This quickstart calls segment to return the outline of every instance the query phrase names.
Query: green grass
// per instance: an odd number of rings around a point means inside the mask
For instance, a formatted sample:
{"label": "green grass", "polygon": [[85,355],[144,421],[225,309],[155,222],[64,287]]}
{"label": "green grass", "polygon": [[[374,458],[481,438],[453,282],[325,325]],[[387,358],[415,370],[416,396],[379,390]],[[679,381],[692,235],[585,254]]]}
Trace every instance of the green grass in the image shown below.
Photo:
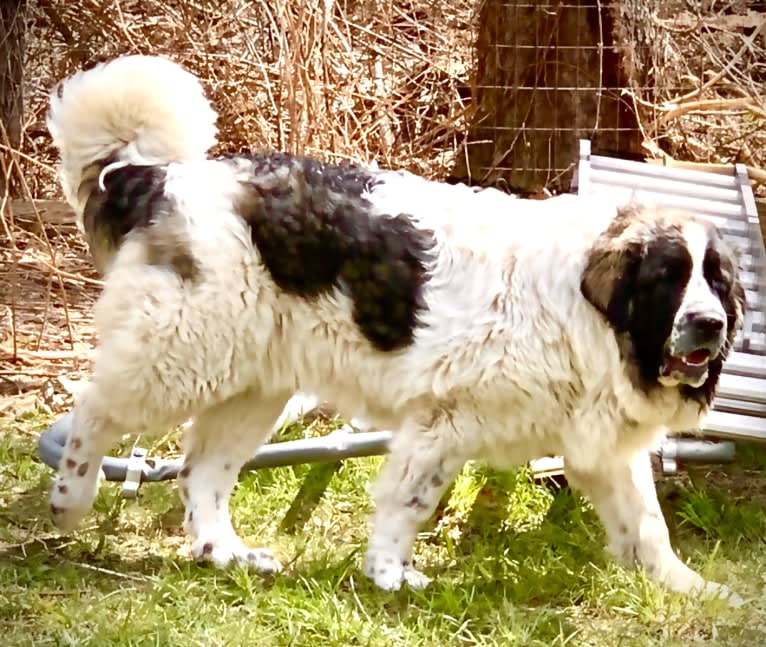
{"label": "green grass", "polygon": [[[271,546],[286,566],[286,573],[268,580],[238,568],[224,573],[190,562],[180,528],[182,514],[173,483],[145,484],[137,501],[122,500],[117,484],[105,484],[91,514],[79,532],[61,537],[49,523],[47,497],[52,471],[36,459],[36,435],[49,421],[33,414],[17,420],[0,419],[0,645],[258,645],[382,645],[540,645],[688,645],[696,643],[751,646],[766,644],[766,450],[745,447],[737,467],[700,471],[659,483],[675,546],[705,576],[726,582],[751,602],[741,610],[668,593],[634,572],[620,568],[604,554],[602,529],[588,503],[568,490],[534,483],[525,470],[501,473],[469,464],[417,544],[418,563],[435,579],[427,591],[388,593],[377,591],[359,572],[371,504],[366,489],[381,460],[375,457],[340,464],[273,469],[245,475],[232,503],[235,522],[249,543]],[[172,436],[157,442],[157,448],[174,448]],[[293,426],[286,434],[299,435],[305,431]]]}

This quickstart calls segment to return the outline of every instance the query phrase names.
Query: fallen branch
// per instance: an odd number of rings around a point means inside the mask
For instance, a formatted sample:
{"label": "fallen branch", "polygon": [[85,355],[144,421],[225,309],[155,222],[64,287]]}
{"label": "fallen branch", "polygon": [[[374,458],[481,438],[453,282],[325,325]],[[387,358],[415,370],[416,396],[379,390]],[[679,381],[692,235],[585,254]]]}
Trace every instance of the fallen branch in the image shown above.
{"label": "fallen branch", "polygon": [[[671,120],[692,112],[700,111],[705,112],[725,110],[744,109],[751,112],[766,120],[766,109],[754,103],[754,99],[750,97],[738,97],[736,98],[724,98],[692,101],[681,104],[671,108],[660,118],[659,125],[664,127]],[[757,99],[763,101],[763,96]]]}
{"label": "fallen branch", "polygon": [[86,353],[85,349],[59,350],[37,350],[17,349],[14,356],[7,348],[0,347],[0,352],[9,356],[13,356],[23,360],[28,359],[61,360],[67,360],[75,358],[82,358]]}
{"label": "fallen branch", "polygon": [[15,199],[11,201],[11,207],[15,221],[19,224],[23,223],[38,224],[37,212],[43,222],[58,225],[74,225],[76,222],[76,216],[67,203],[61,200],[29,200]]}

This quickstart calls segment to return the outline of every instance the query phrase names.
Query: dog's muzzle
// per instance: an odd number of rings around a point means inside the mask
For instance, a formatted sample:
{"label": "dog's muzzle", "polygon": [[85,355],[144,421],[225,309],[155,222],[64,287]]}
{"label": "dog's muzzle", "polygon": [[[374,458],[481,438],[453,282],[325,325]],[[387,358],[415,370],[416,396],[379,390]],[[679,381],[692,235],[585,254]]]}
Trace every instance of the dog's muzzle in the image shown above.
{"label": "dog's muzzle", "polygon": [[726,339],[726,321],[718,313],[704,312],[688,312],[676,323],[666,348],[664,360],[660,372],[660,381],[665,384],[672,385],[681,383],[699,387],[707,379],[709,362],[717,357],[721,352]]}

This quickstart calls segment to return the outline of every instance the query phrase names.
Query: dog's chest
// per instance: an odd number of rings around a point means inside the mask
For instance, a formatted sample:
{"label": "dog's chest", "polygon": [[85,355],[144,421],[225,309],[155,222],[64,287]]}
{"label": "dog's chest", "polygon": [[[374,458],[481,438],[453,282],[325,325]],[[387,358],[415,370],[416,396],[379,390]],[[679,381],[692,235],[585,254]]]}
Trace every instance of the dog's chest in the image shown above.
{"label": "dog's chest", "polygon": [[[485,417],[480,427],[480,438],[474,449],[475,458],[499,468],[509,468],[543,456],[564,456],[568,463],[584,468],[592,466],[600,461],[613,459],[619,455],[627,455],[657,443],[666,432],[661,412],[645,409],[646,417],[640,421],[631,415],[615,394],[607,389],[590,397],[568,398],[562,397],[556,403],[556,396],[549,392],[548,398],[527,398],[528,392],[516,398],[510,397],[489,416]],[[557,385],[560,394],[572,391],[571,387]]]}

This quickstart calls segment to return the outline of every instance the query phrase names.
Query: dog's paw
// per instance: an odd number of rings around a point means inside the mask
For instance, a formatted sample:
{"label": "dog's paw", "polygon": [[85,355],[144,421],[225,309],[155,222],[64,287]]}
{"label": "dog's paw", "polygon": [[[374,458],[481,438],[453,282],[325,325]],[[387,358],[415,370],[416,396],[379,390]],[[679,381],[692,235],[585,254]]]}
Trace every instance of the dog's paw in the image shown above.
{"label": "dog's paw", "polygon": [[89,508],[66,507],[59,506],[55,502],[51,501],[50,508],[51,516],[53,524],[61,531],[67,533],[75,530],[79,525],[84,516],[88,513]]}
{"label": "dog's paw", "polygon": [[405,582],[410,588],[417,590],[426,588],[431,580],[424,574],[413,567],[410,562],[402,560],[391,555],[374,555],[367,555],[364,571],[367,576],[372,579],[378,588],[387,591],[399,591]]}
{"label": "dog's paw", "polygon": [[218,568],[225,568],[233,564],[241,565],[252,568],[258,572],[265,575],[279,573],[282,569],[281,564],[269,550],[261,548],[248,548],[237,539],[224,540],[201,537],[192,544],[192,554],[195,559],[210,562]]}
{"label": "dog's paw", "polygon": [[279,573],[282,569],[282,565],[275,557],[271,551],[261,548],[249,549],[244,556],[240,555],[236,556],[235,560],[239,564],[254,568],[257,572],[265,575],[269,575]]}
{"label": "dog's paw", "polygon": [[731,607],[735,608],[739,608],[745,605],[746,601],[739,595],[735,592],[729,590],[725,596],[721,596],[728,602]]}
{"label": "dog's paw", "polygon": [[53,485],[50,496],[50,510],[53,523],[62,531],[69,532],[75,529],[90,509],[98,491],[101,474],[100,469],[97,478],[87,477],[83,474],[86,470],[81,470],[82,474],[77,471],[76,478],[58,475]]}
{"label": "dog's paw", "polygon": [[679,578],[675,581],[666,582],[670,589],[693,598],[712,599],[718,599],[726,602],[732,607],[737,608],[741,607],[746,603],[744,599],[726,585],[706,580],[696,573],[690,570],[685,570],[680,573],[684,577],[684,581]]}
{"label": "dog's paw", "polygon": [[673,590],[695,598],[712,599],[718,599],[726,602],[732,607],[737,608],[745,605],[745,600],[727,586],[723,584],[706,580],[694,571],[684,568],[676,579],[669,582],[671,590]]}
{"label": "dog's paw", "polygon": [[411,589],[416,590],[421,590],[426,588],[430,583],[432,579],[410,565],[404,567],[404,580]]}

